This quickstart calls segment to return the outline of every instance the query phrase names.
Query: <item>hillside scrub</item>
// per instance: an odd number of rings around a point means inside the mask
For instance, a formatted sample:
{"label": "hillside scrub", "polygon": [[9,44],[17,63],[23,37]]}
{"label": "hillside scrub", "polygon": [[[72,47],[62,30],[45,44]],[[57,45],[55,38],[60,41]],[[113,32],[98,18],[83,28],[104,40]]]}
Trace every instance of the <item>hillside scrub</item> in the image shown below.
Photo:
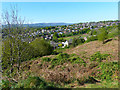
{"label": "hillside scrub", "polygon": [[33,51],[32,53],[33,47],[28,44],[29,43],[23,42],[20,40],[16,38],[13,39],[7,38],[3,41],[2,50],[2,65],[3,69],[10,67],[12,67],[10,66],[16,63],[20,63],[19,64],[24,61],[31,59],[33,56]]}
{"label": "hillside scrub", "polygon": [[[90,83],[98,83],[100,80],[101,82],[104,80],[110,81],[115,80],[118,78],[117,75],[118,72],[117,65],[119,63],[115,62],[95,62],[90,62],[90,64],[86,63],[85,60],[84,58],[84,60],[76,55],[74,54],[61,53],[57,55],[54,58],[46,57],[41,58],[41,60],[36,60],[38,61],[33,60],[33,61],[27,63],[23,63],[26,64],[22,66],[23,68],[23,69],[27,70],[29,74],[28,75],[25,81],[23,78],[22,81],[19,77],[18,84],[17,82],[14,86],[14,83],[9,83],[8,81],[4,81],[7,82],[2,86],[9,85],[13,87],[17,87],[25,88],[29,87],[34,88],[47,88],[48,86],[53,87],[55,87],[55,84],[48,84],[49,82],[58,84],[63,87],[66,85],[75,84],[76,84],[77,81],[77,86],[79,86]],[[99,52],[95,52],[98,54],[95,54],[91,55],[95,57],[95,59],[97,58],[101,59],[102,57],[103,59],[109,55],[107,54],[102,54]],[[47,80],[45,81],[39,77],[41,76],[45,76],[41,78],[43,78]],[[35,77],[28,77],[33,74],[35,75]],[[14,70],[13,73],[16,73]],[[25,75],[27,75],[26,73]],[[24,77],[23,75],[22,77]],[[28,68],[30,69],[27,69]],[[40,83],[42,84],[39,84]]]}
{"label": "hillside scrub", "polygon": [[99,68],[98,72],[96,74],[95,72],[95,77],[101,80],[105,80],[110,81],[117,80],[118,78],[118,62],[102,62],[95,68]]}
{"label": "hillside scrub", "polygon": [[61,65],[65,63],[65,62],[69,62],[73,64],[77,64],[86,66],[86,62],[84,60],[77,56],[72,56],[66,53],[62,53],[58,54],[55,58],[52,59],[48,57],[46,57],[42,58],[42,61],[50,62],[52,65],[51,67],[53,67],[57,65]]}
{"label": "hillside scrub", "polygon": [[93,61],[101,62],[102,60],[106,60],[106,58],[110,55],[108,54],[101,54],[99,51],[90,56],[90,60]]}
{"label": "hillside scrub", "polygon": [[88,42],[98,40],[97,36],[92,36],[88,37],[86,42]]}
{"label": "hillside scrub", "polygon": [[35,48],[33,50],[34,56],[35,57],[41,56],[48,55],[52,54],[53,50],[53,48],[49,43],[44,40],[38,39],[36,39],[29,44],[33,47]]}
{"label": "hillside scrub", "polygon": [[49,82],[47,82],[42,78],[35,76],[30,76],[25,80],[21,80],[17,83],[13,83],[15,82],[11,83],[7,80],[2,80],[1,87],[1,88],[5,89],[3,88],[22,88],[20,89],[27,88],[38,88],[36,89],[40,88],[51,89],[49,88],[53,89],[51,88],[57,88],[62,86]]}
{"label": "hillside scrub", "polygon": [[73,38],[72,45],[70,46],[74,47],[85,42],[85,40],[83,38],[79,37],[77,38]]}
{"label": "hillside scrub", "polygon": [[103,29],[100,29],[100,33],[98,35],[98,40],[103,42],[103,45],[105,43],[104,40],[108,38],[108,34],[107,30]]}

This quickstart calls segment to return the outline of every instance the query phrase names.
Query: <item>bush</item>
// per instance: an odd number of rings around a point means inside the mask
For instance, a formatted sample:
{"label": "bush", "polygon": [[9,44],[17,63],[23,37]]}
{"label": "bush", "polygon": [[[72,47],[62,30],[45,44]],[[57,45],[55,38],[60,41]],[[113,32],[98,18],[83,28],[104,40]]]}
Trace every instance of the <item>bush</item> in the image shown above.
{"label": "bush", "polygon": [[45,40],[37,39],[30,43],[32,46],[33,47],[34,47],[33,53],[34,51],[34,57],[42,56],[46,55],[50,55],[53,51],[53,47],[47,42]]}
{"label": "bush", "polygon": [[45,82],[38,77],[29,77],[25,80],[23,80],[19,82],[16,86],[18,88],[45,88],[46,84]]}
{"label": "bush", "polygon": [[108,38],[108,32],[104,29],[103,28],[100,32],[100,34],[98,34],[98,40],[103,42],[104,45],[104,40]]}
{"label": "bush", "polygon": [[86,42],[88,42],[98,40],[97,36],[90,36],[92,37],[88,37]]}
{"label": "bush", "polygon": [[82,59],[79,57],[71,57],[70,60],[71,63],[78,64],[86,66],[86,62]]}
{"label": "bush", "polygon": [[84,39],[79,37],[80,38],[73,38],[72,45],[74,47],[85,42],[85,40]]}
{"label": "bush", "polygon": [[32,77],[29,77],[25,80],[23,80],[19,81],[17,85],[16,84],[15,88],[54,88],[56,86],[54,84],[45,82],[44,80],[38,77],[34,77],[36,76]]}
{"label": "bush", "polygon": [[85,76],[80,79],[77,79],[78,84],[84,85],[84,83],[94,83],[98,82],[98,81],[94,79],[94,78],[90,76],[86,77]]}
{"label": "bush", "polygon": [[50,58],[46,57],[45,57],[41,59],[44,61],[49,62],[52,60]]}
{"label": "bush", "polygon": [[7,80],[2,80],[1,87],[4,88],[10,88],[11,87],[11,83]]}
{"label": "bush", "polygon": [[52,65],[59,65],[64,63],[68,60],[69,56],[67,53],[59,53],[56,57],[51,60]]}
{"label": "bush", "polygon": [[34,55],[32,54],[34,54],[33,51],[34,49],[29,43],[25,42],[22,41],[17,38],[12,39],[8,38],[7,38],[3,41],[2,50],[2,68],[5,69],[14,64],[18,62],[20,63],[27,60],[31,59]]}
{"label": "bush", "polygon": [[99,63],[92,62],[94,63],[90,63],[89,68],[91,69],[99,65],[97,64]]}
{"label": "bush", "polygon": [[110,54],[101,54],[99,51],[97,52],[92,55],[91,54],[90,60],[93,61],[101,62],[101,61],[106,59],[109,55]]}
{"label": "bush", "polygon": [[116,27],[115,29],[112,29],[114,30],[110,32],[112,33],[108,33],[108,37],[111,38],[116,36],[119,35],[118,30]]}
{"label": "bush", "polygon": [[57,55],[57,59],[62,59],[69,58],[69,55],[66,53],[61,53]]}
{"label": "bush", "polygon": [[66,39],[60,38],[58,38],[58,42],[64,42],[65,40]]}
{"label": "bush", "polygon": [[118,62],[104,62],[106,63],[103,62],[101,63],[96,67],[99,68],[100,68],[100,73],[96,75],[96,78],[98,78],[102,80],[106,80],[104,79],[108,80],[111,80],[118,79],[118,76],[116,72],[118,72]]}
{"label": "bush", "polygon": [[62,44],[57,45],[60,47],[62,47]]}

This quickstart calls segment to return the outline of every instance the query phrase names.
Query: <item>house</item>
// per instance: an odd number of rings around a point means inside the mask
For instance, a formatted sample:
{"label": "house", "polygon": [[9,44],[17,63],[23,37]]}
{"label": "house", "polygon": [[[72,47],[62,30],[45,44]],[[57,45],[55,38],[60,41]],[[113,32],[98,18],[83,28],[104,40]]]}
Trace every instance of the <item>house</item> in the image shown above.
{"label": "house", "polygon": [[85,42],[87,39],[85,36],[84,38]]}
{"label": "house", "polygon": [[72,30],[72,32],[75,32],[75,30]]}
{"label": "house", "polygon": [[59,32],[58,34],[63,34],[63,32]]}
{"label": "house", "polygon": [[69,44],[68,41],[62,42],[63,45],[62,48],[65,48],[66,45],[68,48]]}

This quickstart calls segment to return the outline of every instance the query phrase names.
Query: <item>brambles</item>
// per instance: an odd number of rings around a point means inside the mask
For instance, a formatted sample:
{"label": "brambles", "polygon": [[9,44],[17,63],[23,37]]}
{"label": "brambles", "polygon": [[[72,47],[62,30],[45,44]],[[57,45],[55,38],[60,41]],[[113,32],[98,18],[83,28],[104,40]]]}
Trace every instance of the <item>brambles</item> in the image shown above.
{"label": "brambles", "polygon": [[74,64],[78,64],[86,66],[86,62],[82,59],[80,57],[76,57],[74,56],[73,58],[73,55],[69,55],[66,53],[62,53],[58,54],[55,58],[51,59],[51,63],[54,65],[58,65],[62,64],[66,62],[70,62]]}
{"label": "brambles", "polygon": [[[118,70],[118,62],[107,62],[105,63],[104,62],[100,63],[97,67],[98,68],[100,68],[100,73],[96,75],[96,77],[102,80],[113,80],[118,78],[117,74],[115,74]],[[114,77],[113,78],[113,76],[114,76]]]}
{"label": "brambles", "polygon": [[47,57],[43,57],[45,58],[42,58],[42,60],[47,62],[51,61],[51,59]]}
{"label": "brambles", "polygon": [[86,62],[82,59],[79,57],[72,57],[70,60],[71,63],[83,65],[82,64],[85,66],[86,66]]}
{"label": "brambles", "polygon": [[75,54],[70,55],[66,53],[61,53],[59,54],[55,57],[51,59],[51,58],[46,57],[42,58],[42,61],[50,62],[52,65],[50,65],[49,69],[54,68],[54,66],[59,65],[61,65],[65,63],[66,62],[70,62],[74,64],[78,64],[86,66],[86,62],[82,59],[80,57],[73,55]]}
{"label": "brambles", "polygon": [[101,62],[102,60],[106,60],[106,58],[110,55],[108,54],[101,54],[99,51],[97,52],[92,55],[91,54],[90,61],[94,61]]}
{"label": "brambles", "polygon": [[7,80],[2,80],[1,87],[2,88],[9,88],[10,86],[10,82]]}
{"label": "brambles", "polygon": [[85,76],[80,79],[77,79],[78,84],[84,85],[84,83],[94,83],[98,82],[98,81],[94,79],[94,78],[90,76],[86,77]]}
{"label": "brambles", "polygon": [[[11,83],[7,80],[3,80],[1,84],[2,85],[2,89],[3,88],[56,88],[60,86],[53,84],[55,83],[49,83],[47,82],[43,79],[39,77],[33,76],[34,77],[29,77],[25,80],[22,80],[17,83]],[[11,86],[12,86],[13,87],[11,87]]]}
{"label": "brambles", "polygon": [[97,64],[99,63],[92,62],[91,64],[90,62],[89,68],[91,69],[99,65]]}
{"label": "brambles", "polygon": [[57,55],[57,59],[64,59],[69,58],[69,55],[66,53],[61,53]]}

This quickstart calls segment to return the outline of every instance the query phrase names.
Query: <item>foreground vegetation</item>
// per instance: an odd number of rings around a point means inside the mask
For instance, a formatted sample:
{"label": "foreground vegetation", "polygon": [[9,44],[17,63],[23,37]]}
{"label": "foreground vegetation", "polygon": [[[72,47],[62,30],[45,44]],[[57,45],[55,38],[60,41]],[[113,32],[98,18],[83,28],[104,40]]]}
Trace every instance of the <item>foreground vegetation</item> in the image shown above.
{"label": "foreground vegetation", "polygon": [[[118,71],[118,62],[112,61],[104,61],[111,57],[107,54],[102,54],[99,52],[94,53],[96,54],[91,55],[89,59],[90,59],[89,63],[86,63],[85,58],[83,59],[78,56],[74,54],[69,55],[65,53],[61,53],[56,56],[51,58],[47,57],[44,57],[39,60],[34,61],[34,60],[28,62],[22,63],[20,70],[20,76],[17,72],[16,74],[16,66],[13,67],[13,71],[10,75],[9,70],[8,68],[3,75],[7,76],[5,80],[2,81],[1,86],[4,88],[10,87],[13,88],[56,88],[69,87],[67,88],[76,87],[82,87],[87,84],[88,84],[87,87],[95,87],[103,88],[107,87],[112,88],[117,88],[118,86],[117,79],[118,81],[118,75],[117,77]],[[99,84],[96,86],[95,83]],[[113,83],[115,84],[112,84]]]}
{"label": "foreground vegetation", "polygon": [[[73,38],[73,42],[70,46],[63,49],[57,49],[53,50],[53,48],[47,41],[40,39],[39,38],[30,43],[22,42],[15,34],[15,38],[6,38],[3,42],[2,52],[3,56],[2,62],[3,74],[3,79],[1,85],[0,83],[1,88],[9,88],[7,87],[14,88],[83,88],[81,87],[87,88],[91,87],[92,88],[117,88],[118,86],[118,64],[117,59],[118,61],[117,50],[117,44],[118,39],[116,36],[118,35],[116,27],[112,27],[114,28],[108,28],[106,32],[105,31],[104,27],[103,29],[96,32],[96,36],[93,36],[89,37],[86,41],[82,39],[80,38],[82,37]],[[89,35],[93,34],[94,35],[94,32],[90,32]],[[106,49],[109,45],[110,49]],[[108,33],[109,31],[108,30],[109,30],[113,33]],[[103,42],[98,42],[101,41]],[[115,51],[110,51],[113,50]]]}
{"label": "foreground vegetation", "polygon": [[[93,42],[89,42],[84,44],[76,46],[71,49],[70,48],[62,49],[64,50],[60,53],[59,51],[57,55],[41,56],[43,57],[34,58],[28,61],[23,61],[19,69],[19,73],[15,72],[17,71],[17,67],[15,63],[12,68],[12,72],[10,74],[10,68],[7,68],[4,72],[3,74],[4,78],[2,81],[1,86],[4,88],[10,87],[13,88],[117,88],[118,86],[118,63],[115,59],[117,56],[114,56],[114,51],[113,53],[107,52],[96,51],[96,52],[90,55],[86,52],[82,53],[81,52],[74,54],[74,49],[79,47],[90,43],[94,45],[96,44]],[[101,46],[99,46],[100,48],[108,44],[109,44],[109,47],[115,47],[116,49],[115,43],[113,43],[113,41],[116,42],[118,41],[117,38],[110,41],[107,43],[103,44],[100,42],[96,41],[97,43],[101,43]],[[72,53],[71,54],[67,54],[69,53],[68,50],[70,49]],[[62,53],[66,51],[68,53]],[[95,46],[94,49],[96,48]]]}

